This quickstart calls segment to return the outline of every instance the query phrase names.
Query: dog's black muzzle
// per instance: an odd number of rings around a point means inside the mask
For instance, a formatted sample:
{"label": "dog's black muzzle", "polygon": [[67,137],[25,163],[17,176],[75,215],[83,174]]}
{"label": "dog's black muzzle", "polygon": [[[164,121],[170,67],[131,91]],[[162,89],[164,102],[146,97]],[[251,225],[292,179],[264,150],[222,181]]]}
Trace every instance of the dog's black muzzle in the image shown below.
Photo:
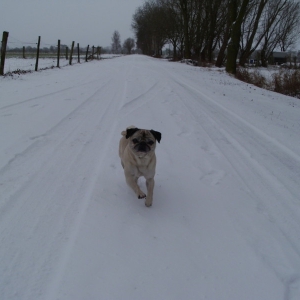
{"label": "dog's black muzzle", "polygon": [[134,147],[136,150],[136,151],[141,152],[148,152],[152,149],[147,144],[146,142],[142,142],[140,143]]}

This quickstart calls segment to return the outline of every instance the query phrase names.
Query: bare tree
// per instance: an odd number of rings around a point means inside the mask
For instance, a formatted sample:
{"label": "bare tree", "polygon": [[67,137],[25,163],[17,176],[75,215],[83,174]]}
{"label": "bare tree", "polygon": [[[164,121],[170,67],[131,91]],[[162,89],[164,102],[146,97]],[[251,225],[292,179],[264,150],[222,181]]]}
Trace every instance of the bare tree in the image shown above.
{"label": "bare tree", "polygon": [[224,30],[226,26],[227,21],[227,17],[224,13],[227,7],[227,1],[221,0],[207,0],[203,2],[203,10],[201,9],[202,20],[201,27],[199,30],[198,34],[202,34],[202,41],[201,60],[211,62],[213,61],[213,55],[214,51],[221,40],[223,36]]}
{"label": "bare tree", "polygon": [[229,12],[229,6],[230,0],[226,0],[225,2],[224,0],[225,5],[224,9],[220,18],[223,20],[225,20],[223,24],[223,30],[220,35],[219,44],[219,49],[217,58],[215,66],[220,67],[221,67],[225,61],[226,57],[225,53],[230,39],[231,33],[231,20],[228,16]]}
{"label": "bare tree", "polygon": [[262,66],[267,66],[268,60],[271,56],[274,50],[281,45],[286,45],[286,43],[297,23],[293,25],[293,20],[294,12],[298,11],[298,17],[299,15],[299,4],[294,1],[288,0],[275,0],[268,2],[263,20],[261,26],[260,30],[263,37],[260,46],[260,57]]}
{"label": "bare tree", "polygon": [[240,65],[244,66],[247,60],[250,56],[257,48],[263,37],[263,35],[260,36],[254,44],[255,37],[257,37],[257,32],[261,19],[262,15],[267,3],[270,0],[251,0],[246,16],[242,25],[242,35],[240,45],[240,56],[239,61]]}
{"label": "bare tree", "polygon": [[183,19],[183,23],[184,41],[184,54],[185,58],[189,59],[191,56],[191,42],[190,25],[189,27],[191,17],[190,10],[191,12],[190,7],[192,0],[179,0],[179,8],[180,8]]}
{"label": "bare tree", "polygon": [[165,6],[161,5],[158,1],[150,0],[145,2],[143,6],[138,8],[133,16],[132,27],[135,33],[137,41],[137,46],[141,49],[144,54],[151,55],[160,56],[163,48],[167,41],[167,29],[168,25],[166,21],[168,14]]}
{"label": "bare tree", "polygon": [[120,35],[118,31],[114,31],[112,38],[112,42],[111,47],[112,53],[116,54],[121,53],[121,44]]}
{"label": "bare tree", "polygon": [[151,31],[149,23],[148,19],[147,21],[146,3],[142,6],[137,8],[133,16],[132,27],[132,28],[135,33],[137,43],[137,47],[141,50],[143,54],[150,55],[151,53]]}
{"label": "bare tree", "polygon": [[238,55],[242,66],[255,50],[260,49],[261,59],[264,63],[276,47],[285,52],[296,41],[299,34],[299,0],[146,0],[143,6],[138,8],[133,18],[132,26],[135,32],[138,46],[146,54],[150,55],[159,54],[163,46],[167,42],[172,43],[175,58],[178,50],[187,58],[192,58],[212,62],[215,49],[219,49],[216,66],[221,66],[226,59],[226,71],[235,75]]}
{"label": "bare tree", "polygon": [[[166,14],[165,20],[164,21],[166,25],[166,34],[167,42],[172,44],[173,48],[173,60],[177,60],[178,56],[178,49],[183,42],[183,21],[182,16],[179,9],[178,10],[178,6],[174,5],[174,1],[172,0],[158,0],[159,4],[164,7]],[[180,53],[180,56],[182,56],[182,53]]]}
{"label": "bare tree", "polygon": [[153,54],[152,39],[153,31],[151,26],[150,17],[151,5],[147,2],[145,2],[143,6],[137,8],[136,11],[133,16],[132,27],[132,28],[135,33],[138,48],[141,49],[142,53],[147,55],[151,55]]}
{"label": "bare tree", "polygon": [[300,11],[300,3],[295,1],[290,1],[283,10],[281,16],[281,21],[280,23],[277,31],[279,35],[279,44],[281,51],[287,51],[291,46],[295,45],[296,42],[299,37],[300,31],[299,25]]}
{"label": "bare tree", "polygon": [[[173,60],[177,60],[178,58],[178,47],[183,44],[184,37],[182,27],[183,21],[181,16],[178,10],[177,10],[173,7],[171,7],[167,9],[169,9],[168,24],[167,35],[168,41],[172,44],[173,48]],[[183,54],[180,50],[180,56],[182,57]]]}
{"label": "bare tree", "polygon": [[123,48],[126,50],[127,54],[131,54],[131,52],[135,45],[135,42],[133,38],[127,38],[124,42],[123,44]]}
{"label": "bare tree", "polygon": [[184,58],[191,58],[192,52],[192,46],[195,40],[195,33],[197,32],[200,25],[197,19],[199,15],[198,12],[200,11],[196,8],[199,8],[203,0],[165,0],[164,2],[168,4],[168,6],[173,8],[179,18],[178,19],[181,29],[180,35],[182,36],[184,47]]}

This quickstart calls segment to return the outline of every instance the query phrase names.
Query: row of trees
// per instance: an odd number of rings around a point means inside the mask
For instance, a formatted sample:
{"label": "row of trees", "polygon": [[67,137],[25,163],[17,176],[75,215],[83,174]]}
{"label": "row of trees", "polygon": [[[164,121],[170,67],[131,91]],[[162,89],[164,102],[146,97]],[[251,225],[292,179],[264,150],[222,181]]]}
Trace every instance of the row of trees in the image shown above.
{"label": "row of trees", "polygon": [[[51,46],[49,47],[42,47],[40,48],[40,52],[45,53],[57,53],[57,46]],[[20,53],[23,51],[23,47],[7,47],[7,52],[15,52]],[[37,49],[37,47],[27,46],[25,48],[25,52],[28,53],[36,53]],[[71,47],[63,44],[61,44],[60,47],[61,52],[64,52],[66,49]],[[87,50],[84,48],[80,48],[81,53],[82,52],[84,52]]]}
{"label": "row of trees", "polygon": [[[122,53],[127,54],[131,54],[133,50],[135,47],[135,42],[133,38],[127,38],[124,42],[122,46],[121,45],[121,39],[120,35],[118,31],[114,31],[114,32],[111,39],[112,41],[111,47],[105,47],[100,49],[102,49],[101,53],[107,53],[120,54]],[[21,53],[25,51],[27,53],[36,53],[37,49],[37,47],[36,46],[12,47],[7,46],[6,52],[12,52]],[[40,48],[40,52],[45,53],[57,53],[57,46],[51,46],[49,47],[42,47]],[[60,47],[61,52],[65,52],[69,48],[67,45],[61,44]],[[80,48],[81,53],[86,51],[86,49],[84,48]]]}
{"label": "row of trees", "polygon": [[121,45],[121,40],[120,35],[118,31],[114,31],[112,38],[112,40],[111,49],[112,53],[117,54],[123,53],[127,54],[131,54],[134,47],[135,47],[135,43],[134,39],[130,38],[128,38],[124,41],[123,45],[123,49]]}
{"label": "row of trees", "polygon": [[289,50],[296,43],[299,36],[299,29],[300,6],[299,1],[293,0],[148,0],[142,6],[138,8],[133,16],[132,27],[136,35],[137,45],[144,54],[159,56],[164,45],[169,42],[172,46],[174,59],[180,57],[197,59],[202,61],[213,62],[219,67],[226,62],[226,70],[231,73],[235,73],[237,57],[241,65],[244,65],[255,50],[260,50],[262,64],[266,65],[271,54],[276,49],[283,51]]}
{"label": "row of trees", "polygon": [[[118,54],[122,53],[127,54],[131,54],[133,50],[135,47],[135,42],[133,38],[128,38],[124,41],[123,46],[121,46],[121,42],[120,35],[118,31],[113,32],[111,47],[107,47],[101,48],[101,52],[104,54],[105,53],[111,53]],[[20,53],[21,53],[25,50],[26,53],[36,53],[37,49],[37,47],[29,46],[24,47],[26,48],[20,47],[7,47],[7,52]],[[49,47],[44,47],[40,48],[40,52],[43,53],[57,53],[57,46],[51,46]],[[71,48],[67,45],[61,44],[60,47],[61,53],[65,52],[67,48]],[[80,52],[84,53],[86,52],[86,48],[80,48]]]}

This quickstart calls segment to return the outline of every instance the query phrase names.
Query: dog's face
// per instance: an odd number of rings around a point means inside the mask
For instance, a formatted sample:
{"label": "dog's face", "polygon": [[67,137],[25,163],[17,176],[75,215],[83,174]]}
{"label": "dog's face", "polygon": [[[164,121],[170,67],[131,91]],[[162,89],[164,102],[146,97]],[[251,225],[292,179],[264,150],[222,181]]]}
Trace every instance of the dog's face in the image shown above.
{"label": "dog's face", "polygon": [[160,142],[161,138],[161,133],[153,130],[148,130],[136,128],[131,128],[126,130],[126,139],[129,139],[129,144],[130,148],[136,155],[140,156],[144,156],[154,151],[156,146],[156,141]]}

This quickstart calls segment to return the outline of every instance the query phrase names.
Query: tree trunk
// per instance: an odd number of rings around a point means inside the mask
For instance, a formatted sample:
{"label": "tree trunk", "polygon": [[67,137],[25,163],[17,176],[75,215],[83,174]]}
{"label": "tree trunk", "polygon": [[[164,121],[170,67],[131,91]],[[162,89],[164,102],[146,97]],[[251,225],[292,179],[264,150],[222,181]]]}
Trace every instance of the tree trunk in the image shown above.
{"label": "tree trunk", "polygon": [[223,64],[225,59],[225,53],[228,43],[228,38],[226,38],[223,43],[219,51],[218,56],[216,62],[216,67],[222,67]]}
{"label": "tree trunk", "polygon": [[266,53],[264,49],[262,49],[261,52],[261,66],[263,67],[267,67],[268,64],[267,61]]}
{"label": "tree trunk", "polygon": [[231,19],[232,23],[231,38],[228,46],[227,53],[226,72],[233,74],[237,73],[236,72],[236,66],[237,66],[236,62],[238,54],[240,44],[241,30],[241,25],[246,12],[246,9],[249,2],[249,0],[243,0],[238,14],[238,0],[231,0],[230,7],[230,11],[229,15]]}
{"label": "tree trunk", "polygon": [[185,0],[180,0],[180,6],[183,17],[184,36],[184,53],[185,59],[190,59],[191,57],[190,41],[189,30],[189,15],[187,1]]}
{"label": "tree trunk", "polygon": [[225,52],[227,48],[230,36],[231,23],[229,17],[226,23],[226,26],[224,34],[223,42],[218,54],[217,61],[216,59],[216,64],[214,64],[218,67],[221,67],[223,64],[225,60]]}
{"label": "tree trunk", "polygon": [[177,42],[176,41],[172,41],[173,49],[173,60],[176,61],[177,61]]}

